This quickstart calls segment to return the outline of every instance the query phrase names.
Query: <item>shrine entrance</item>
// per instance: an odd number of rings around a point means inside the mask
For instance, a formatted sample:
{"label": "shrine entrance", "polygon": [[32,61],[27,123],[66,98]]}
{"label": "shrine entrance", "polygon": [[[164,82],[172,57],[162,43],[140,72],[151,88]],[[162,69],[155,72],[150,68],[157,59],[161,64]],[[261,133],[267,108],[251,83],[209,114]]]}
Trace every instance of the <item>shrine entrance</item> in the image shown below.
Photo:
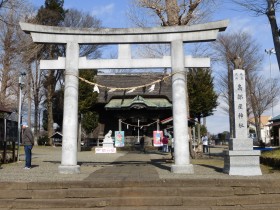
{"label": "shrine entrance", "polygon": [[113,86],[116,88],[138,86],[147,84],[165,78],[165,80],[159,83],[154,85],[153,90],[149,84],[144,88],[139,88],[133,91],[120,91],[106,92],[106,88],[101,89],[98,95],[98,102],[96,105],[96,110],[99,114],[99,125],[93,130],[92,140],[99,142],[103,140],[104,136],[109,130],[116,131],[124,131],[125,140],[123,146],[133,149],[137,148],[139,146],[139,142],[142,136],[145,135],[146,143],[147,146],[152,146],[153,131],[162,130],[163,126],[161,125],[160,121],[172,115],[172,90],[171,77],[168,77],[166,73],[149,73],[143,72],[139,74],[114,74],[116,75],[100,74],[96,75],[95,82],[103,87]]}
{"label": "shrine entrance", "polygon": [[[78,109],[78,91],[79,69],[112,69],[167,68],[171,68],[172,88],[172,102],[175,149],[175,162],[170,169],[174,173],[181,173],[190,174],[194,173],[189,157],[189,143],[187,114],[186,97],[186,79],[185,68],[198,67],[210,67],[210,59],[206,58],[199,58],[185,57],[184,52],[184,43],[212,41],[216,39],[219,32],[225,30],[229,21],[219,21],[197,25],[149,28],[105,29],[107,28],[96,29],[77,29],[58,27],[37,25],[26,23],[20,23],[22,30],[31,34],[32,38],[35,43],[66,44],[66,57],[53,61],[41,61],[40,69],[65,69],[64,113],[63,124],[63,139],[61,164],[59,167],[59,173],[71,174],[80,172],[80,167],[77,163]],[[118,59],[102,60],[88,60],[84,57],[79,57],[79,45],[84,44],[119,44]],[[171,55],[160,58],[132,59],[130,44],[142,44],[152,44],[169,44],[171,49]]]}

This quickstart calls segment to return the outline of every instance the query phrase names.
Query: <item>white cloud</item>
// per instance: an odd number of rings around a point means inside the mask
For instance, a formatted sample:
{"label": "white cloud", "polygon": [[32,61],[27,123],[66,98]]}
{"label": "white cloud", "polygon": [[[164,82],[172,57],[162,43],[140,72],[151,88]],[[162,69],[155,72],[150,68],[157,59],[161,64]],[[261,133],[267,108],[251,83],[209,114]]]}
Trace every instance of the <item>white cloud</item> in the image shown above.
{"label": "white cloud", "polygon": [[110,4],[94,8],[92,11],[92,15],[97,16],[98,16],[111,15],[113,13],[115,6],[115,4],[111,3],[113,4]]}
{"label": "white cloud", "polygon": [[227,31],[234,32],[238,32],[243,31],[253,35],[259,36],[259,34],[266,33],[270,30],[270,25],[260,17],[248,17],[240,16],[236,16],[232,18],[231,17],[230,21]]}

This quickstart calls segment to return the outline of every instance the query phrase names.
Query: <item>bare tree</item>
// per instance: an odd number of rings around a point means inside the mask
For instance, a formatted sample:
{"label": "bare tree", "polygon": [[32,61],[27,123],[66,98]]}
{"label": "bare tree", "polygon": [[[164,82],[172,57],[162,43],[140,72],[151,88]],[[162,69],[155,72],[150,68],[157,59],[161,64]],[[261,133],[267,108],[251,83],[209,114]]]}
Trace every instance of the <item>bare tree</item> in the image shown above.
{"label": "bare tree", "polygon": [[280,49],[279,30],[277,24],[276,12],[279,8],[280,2],[280,0],[232,0],[237,4],[243,9],[252,13],[253,15],[257,16],[266,15],[270,23],[272,36],[275,50],[276,50],[276,55],[278,63],[279,68],[280,70]]}
{"label": "bare tree", "polygon": [[[66,14],[62,26],[68,27],[81,28],[100,28],[101,26],[101,21],[87,13],[79,11],[75,9],[69,9]],[[101,56],[101,53],[99,49],[103,46],[99,45],[82,45],[80,48],[80,56],[86,56],[89,58],[93,59],[97,58]]]}
{"label": "bare tree", "polygon": [[5,17],[5,21],[0,23],[1,30],[0,35],[0,61],[1,81],[0,102],[3,106],[15,109],[17,107],[16,98],[18,89],[18,85],[17,76],[25,67],[21,65],[19,45],[20,30],[18,26],[18,22],[25,12],[27,12],[26,7],[22,4],[24,1],[11,0],[9,1],[3,2],[3,6],[5,2],[5,9],[0,9],[1,16]]}
{"label": "bare tree", "polygon": [[[16,48],[17,42],[15,38],[15,32],[16,28],[14,26],[8,25],[2,21],[1,26],[2,24],[1,29],[2,28],[0,37],[1,53],[1,64],[2,68],[1,73],[1,83],[0,102],[2,106],[11,108],[13,101],[11,101],[12,98],[15,93],[13,92],[11,86],[16,85],[16,81],[15,81],[13,76],[11,75],[14,75],[16,70],[14,65],[13,58],[17,52]],[[8,22],[14,22],[14,12],[10,11],[7,15]]]}
{"label": "bare tree", "polygon": [[131,7],[128,15],[133,23],[140,27],[146,26],[157,25],[167,26],[180,25],[189,25],[200,22],[204,22],[205,20],[209,20],[209,16],[211,15],[214,10],[216,6],[214,0],[134,0]]}
{"label": "bare tree", "polygon": [[[215,4],[216,0],[133,0],[129,10],[128,14],[127,14],[132,24],[138,27],[152,27],[161,25],[165,27],[177,25],[190,25],[205,22],[210,20],[213,13],[218,5]],[[163,44],[159,45],[143,45],[139,47],[138,52],[138,56],[143,57],[160,57],[169,53],[170,53],[169,46]]]}
{"label": "bare tree", "polygon": [[40,70],[39,65],[39,60],[37,57],[33,62],[33,68],[32,74],[30,71],[29,73],[31,80],[31,87],[33,94],[32,93],[33,98],[34,108],[34,141],[36,146],[38,144],[38,140],[40,128],[39,123],[40,125],[40,106],[44,98],[43,85],[42,79],[43,77],[43,72]]}
{"label": "bare tree", "polygon": [[279,83],[278,79],[264,79],[263,76],[254,76],[251,80],[246,83],[249,85],[248,92],[250,95],[251,100],[249,102],[250,108],[251,106],[253,111],[256,127],[257,137],[260,142],[261,140],[261,115],[273,105],[271,104],[277,104],[279,100],[278,97],[280,89]]}

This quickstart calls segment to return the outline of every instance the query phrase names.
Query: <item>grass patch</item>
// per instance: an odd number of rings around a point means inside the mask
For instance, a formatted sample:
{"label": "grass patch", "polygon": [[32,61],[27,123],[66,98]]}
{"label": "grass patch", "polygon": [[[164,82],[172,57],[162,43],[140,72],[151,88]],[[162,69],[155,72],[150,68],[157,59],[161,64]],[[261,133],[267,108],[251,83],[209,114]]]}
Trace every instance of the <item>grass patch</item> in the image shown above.
{"label": "grass patch", "polygon": [[273,158],[280,159],[280,149],[274,149],[276,150],[266,151],[261,153],[261,156],[267,158]]}
{"label": "grass patch", "polygon": [[260,162],[268,167],[270,168],[268,170],[273,173],[275,173],[277,170],[279,173],[280,167],[280,149],[276,149],[271,151],[266,151],[261,153]]}

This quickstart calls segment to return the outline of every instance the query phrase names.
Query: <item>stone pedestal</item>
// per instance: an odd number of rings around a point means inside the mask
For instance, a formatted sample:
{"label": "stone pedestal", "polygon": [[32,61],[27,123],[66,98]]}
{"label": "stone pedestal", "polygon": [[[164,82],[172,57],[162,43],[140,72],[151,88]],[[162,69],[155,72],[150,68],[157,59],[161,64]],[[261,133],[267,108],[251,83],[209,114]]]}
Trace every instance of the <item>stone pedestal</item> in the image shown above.
{"label": "stone pedestal", "polygon": [[95,153],[116,153],[116,148],[114,147],[114,143],[112,138],[110,137],[111,138],[106,138],[103,140],[103,144],[102,148],[95,148]]}
{"label": "stone pedestal", "polygon": [[[230,142],[230,150],[225,150],[224,153],[224,172],[229,174],[230,175],[249,176],[253,176],[262,175],[262,173],[260,167],[260,162],[259,158],[260,154],[260,151],[257,151],[253,150],[253,146],[252,141],[251,139],[231,139]],[[238,149],[232,150],[231,151],[231,146],[235,144],[236,144],[238,145]],[[250,145],[252,149],[250,150],[244,150],[244,148],[249,148],[244,145]],[[241,142],[243,142],[241,144],[237,144]]]}
{"label": "stone pedestal", "polygon": [[114,142],[113,141],[111,142],[103,142],[103,144],[102,148],[114,148]]}

